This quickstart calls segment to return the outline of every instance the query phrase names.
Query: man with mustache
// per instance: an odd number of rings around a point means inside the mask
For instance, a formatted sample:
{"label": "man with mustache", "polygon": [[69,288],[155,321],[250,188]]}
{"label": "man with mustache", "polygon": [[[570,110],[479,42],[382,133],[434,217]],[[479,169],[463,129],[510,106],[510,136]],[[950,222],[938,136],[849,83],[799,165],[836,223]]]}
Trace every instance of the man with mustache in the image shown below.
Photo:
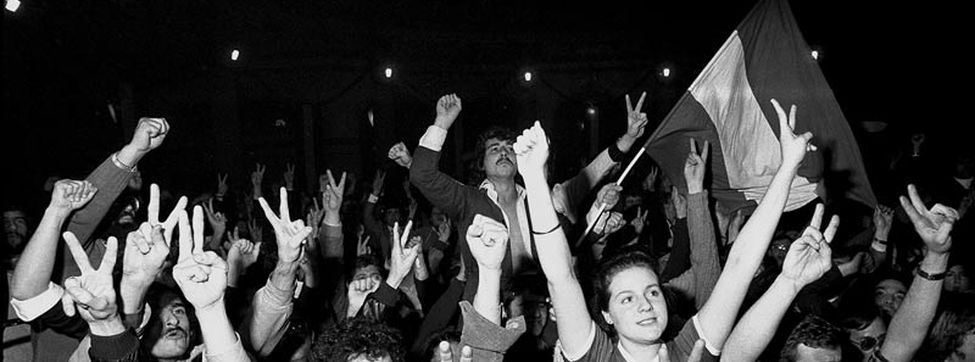
{"label": "man with mustache", "polygon": [[[512,148],[517,134],[503,128],[491,128],[480,135],[476,144],[475,154],[482,157],[477,169],[485,174],[485,179],[477,188],[464,185],[438,170],[440,151],[446,138],[447,132],[460,113],[462,106],[460,98],[453,94],[440,97],[437,106],[437,115],[434,122],[423,135],[411,160],[399,160],[411,157],[405,152],[391,153],[390,157],[410,169],[410,180],[432,204],[445,212],[451,220],[456,221],[457,235],[465,235],[475,215],[480,214],[504,223],[509,230],[508,251],[502,264],[501,289],[506,290],[509,277],[529,269],[535,269],[532,233],[546,234],[550,230],[533,230],[528,218],[523,187],[516,184],[517,162]],[[574,222],[572,206],[580,201],[584,196],[622,157],[642,134],[646,123],[646,114],[640,112],[643,101],[642,96],[634,111],[628,106],[630,123],[626,134],[611,147],[599,155],[577,178],[557,187],[553,194],[556,204],[563,206],[559,212],[569,218],[568,222]],[[468,268],[464,299],[471,300],[477,288],[477,266],[465,242],[461,241],[459,245]]]}

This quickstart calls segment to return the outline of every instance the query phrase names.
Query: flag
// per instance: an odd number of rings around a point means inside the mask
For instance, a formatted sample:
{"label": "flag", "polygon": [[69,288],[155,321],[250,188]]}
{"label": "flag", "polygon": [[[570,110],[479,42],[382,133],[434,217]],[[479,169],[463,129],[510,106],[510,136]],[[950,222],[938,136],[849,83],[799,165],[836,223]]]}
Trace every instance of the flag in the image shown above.
{"label": "flag", "polygon": [[[795,133],[810,131],[814,136],[811,142],[819,148],[817,152],[808,152],[791,187],[786,211],[795,210],[815,199],[819,188],[824,181],[831,198],[846,197],[873,207],[876,201],[869,183],[858,147],[848,123],[797,25],[787,0],[761,0],[738,26],[643,146],[674,184],[687,190],[683,181],[683,165],[689,150],[689,138],[711,141],[709,189],[724,210],[734,210],[756,205],[764,195],[781,162],[778,118],[770,101],[773,97],[786,109],[793,104],[797,105]],[[843,195],[831,193],[837,188]]]}

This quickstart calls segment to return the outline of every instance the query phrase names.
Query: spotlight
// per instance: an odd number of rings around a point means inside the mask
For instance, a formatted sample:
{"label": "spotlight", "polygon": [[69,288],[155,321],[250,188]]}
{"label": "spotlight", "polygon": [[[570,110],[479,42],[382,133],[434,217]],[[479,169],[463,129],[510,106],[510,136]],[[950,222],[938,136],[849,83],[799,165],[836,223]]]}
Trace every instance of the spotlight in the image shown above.
{"label": "spotlight", "polygon": [[18,0],[6,0],[5,4],[5,8],[9,11],[14,12],[16,12],[21,4],[22,3]]}
{"label": "spotlight", "polygon": [[811,55],[814,60],[818,60],[820,56],[820,52],[817,50],[812,50],[811,53]]}
{"label": "spotlight", "polygon": [[595,107],[593,106],[589,106],[586,111],[588,115],[592,116],[596,115],[597,111]]}
{"label": "spotlight", "polygon": [[393,70],[391,67],[387,67],[384,71],[384,74],[387,79],[391,79],[393,75]]}
{"label": "spotlight", "polygon": [[666,78],[670,77],[671,73],[671,69],[669,68],[663,68],[662,72],[662,76]]}
{"label": "spotlight", "polygon": [[525,82],[531,82],[533,78],[533,73],[529,71],[528,71],[524,73],[523,77]]}
{"label": "spotlight", "polygon": [[239,50],[235,49],[233,51],[232,49],[231,55],[230,57],[232,61],[237,61],[239,57],[240,54]]}

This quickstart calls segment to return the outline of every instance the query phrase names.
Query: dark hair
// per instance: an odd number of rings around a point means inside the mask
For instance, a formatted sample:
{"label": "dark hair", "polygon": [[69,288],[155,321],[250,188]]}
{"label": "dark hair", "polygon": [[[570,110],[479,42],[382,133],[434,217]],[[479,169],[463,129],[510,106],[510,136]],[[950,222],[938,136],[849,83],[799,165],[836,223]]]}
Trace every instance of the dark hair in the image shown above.
{"label": "dark hair", "polygon": [[784,362],[798,361],[797,351],[799,343],[812,348],[817,348],[840,349],[844,339],[842,331],[824,319],[814,315],[810,315],[805,318],[793,329],[785,343],[781,352],[780,361]]}
{"label": "dark hair", "polygon": [[[967,335],[975,329],[975,311],[971,305],[975,305],[975,299],[970,295],[960,295],[948,294],[949,298],[943,301],[942,305],[943,309],[938,315],[932,324],[929,334],[916,356],[920,361],[943,361],[957,352],[958,348],[962,346]],[[975,356],[960,355],[963,359]]]}
{"label": "dark hair", "polygon": [[514,143],[518,134],[510,129],[497,126],[492,126],[480,134],[479,135],[475,144],[474,160],[474,169],[476,172],[475,179],[479,182],[484,179],[485,175],[484,176],[483,158],[487,150],[485,144],[489,140],[493,138]]}
{"label": "dark hair", "polygon": [[357,256],[354,263],[352,263],[352,267],[346,271],[347,280],[351,281],[353,276],[355,275],[356,270],[370,266],[376,266],[381,274],[385,275],[386,273],[383,264],[375,255],[369,254],[365,254],[363,255]]}
{"label": "dark hair", "polygon": [[367,318],[351,318],[333,327],[327,329],[316,339],[312,348],[312,354],[315,359],[323,361],[348,361],[350,357],[364,355],[372,359],[377,359],[388,355],[393,362],[404,362],[405,354],[400,333],[384,324],[376,322]]}
{"label": "dark hair", "polygon": [[597,266],[593,283],[593,296],[595,300],[595,305],[600,311],[604,311],[608,310],[609,302],[611,298],[610,285],[615,275],[624,270],[635,267],[642,267],[656,273],[656,262],[646,253],[639,251],[632,251],[614,255],[606,259]]}
{"label": "dark hair", "polygon": [[160,315],[165,307],[169,305],[174,301],[181,301],[185,310],[190,324],[186,330],[190,335],[190,344],[184,354],[185,357],[192,351],[194,347],[203,343],[200,328],[200,324],[197,318],[193,305],[186,300],[180,291],[172,287],[159,283],[155,283],[149,288],[145,299],[151,310],[151,316],[144,330],[144,336],[140,338],[140,342],[146,351],[151,351],[154,345],[160,337],[164,327]]}

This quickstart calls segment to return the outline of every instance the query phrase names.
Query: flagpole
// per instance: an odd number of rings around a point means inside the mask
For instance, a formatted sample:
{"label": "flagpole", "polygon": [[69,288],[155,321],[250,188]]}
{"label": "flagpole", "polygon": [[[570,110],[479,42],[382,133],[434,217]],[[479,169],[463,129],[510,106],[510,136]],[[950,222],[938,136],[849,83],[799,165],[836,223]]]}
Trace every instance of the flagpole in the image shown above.
{"label": "flagpole", "polygon": [[[601,202],[600,203],[596,215],[597,215],[593,222],[589,223],[587,227],[576,242],[574,246],[578,247],[599,220],[599,218],[605,210],[606,204]],[[617,185],[621,185],[623,181],[635,165],[636,163],[646,151],[646,143],[633,158],[615,183]]]}

